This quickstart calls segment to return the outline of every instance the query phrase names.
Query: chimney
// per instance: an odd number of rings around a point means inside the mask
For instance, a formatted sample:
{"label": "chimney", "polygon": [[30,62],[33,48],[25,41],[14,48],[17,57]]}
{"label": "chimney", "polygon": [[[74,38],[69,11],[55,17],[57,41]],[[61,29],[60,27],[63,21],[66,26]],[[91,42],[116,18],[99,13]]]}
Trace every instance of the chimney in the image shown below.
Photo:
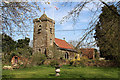
{"label": "chimney", "polygon": [[65,37],[63,37],[63,40],[65,40]]}

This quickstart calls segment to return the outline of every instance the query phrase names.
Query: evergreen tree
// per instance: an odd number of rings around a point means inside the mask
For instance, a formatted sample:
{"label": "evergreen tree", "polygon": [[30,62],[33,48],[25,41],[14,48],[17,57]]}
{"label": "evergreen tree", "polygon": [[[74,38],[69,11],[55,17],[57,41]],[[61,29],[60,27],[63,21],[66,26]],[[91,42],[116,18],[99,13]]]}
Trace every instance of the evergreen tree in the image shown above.
{"label": "evergreen tree", "polygon": [[26,37],[24,38],[26,39],[19,39],[17,44],[17,48],[22,48],[29,47],[29,45],[30,39]]}
{"label": "evergreen tree", "polygon": [[[118,61],[120,62],[120,53],[118,52],[120,44],[119,46],[119,44],[120,36],[119,38],[120,32],[120,24],[119,26],[120,22],[120,17],[116,15],[110,10],[109,10],[107,6],[105,6],[102,8],[102,12],[99,17],[99,20],[96,26],[96,29],[95,36],[96,34],[95,38],[97,42],[97,46],[100,48],[100,52],[101,56],[100,54],[101,57],[105,57],[106,59]],[[117,13],[118,13],[117,10],[117,8],[112,5],[110,7]]]}
{"label": "evergreen tree", "polygon": [[6,34],[2,34],[2,52],[6,53],[10,53],[11,51],[16,49],[16,43],[11,37]]}

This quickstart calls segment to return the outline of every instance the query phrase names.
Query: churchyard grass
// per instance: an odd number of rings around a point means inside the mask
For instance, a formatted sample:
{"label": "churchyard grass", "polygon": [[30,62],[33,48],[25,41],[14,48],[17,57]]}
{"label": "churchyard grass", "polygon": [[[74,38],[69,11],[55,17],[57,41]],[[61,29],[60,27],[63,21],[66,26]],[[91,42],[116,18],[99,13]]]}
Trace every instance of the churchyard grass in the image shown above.
{"label": "churchyard grass", "polygon": [[43,66],[39,66],[28,68],[19,69],[9,70],[2,70],[2,74],[3,78],[119,78],[118,73],[120,73],[120,68],[106,67],[76,67],[65,65],[67,66],[63,66],[59,69],[61,70],[60,75],[61,76],[57,77],[55,75],[55,68],[50,66],[46,66],[42,65]]}

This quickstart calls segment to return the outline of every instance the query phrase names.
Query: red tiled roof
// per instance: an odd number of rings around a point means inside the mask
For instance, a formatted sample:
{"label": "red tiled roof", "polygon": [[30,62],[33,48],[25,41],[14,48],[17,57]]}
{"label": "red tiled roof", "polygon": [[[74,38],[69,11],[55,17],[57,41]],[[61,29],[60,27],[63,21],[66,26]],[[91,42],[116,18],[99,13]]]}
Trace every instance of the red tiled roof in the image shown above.
{"label": "red tiled roof", "polygon": [[94,48],[82,48],[80,49],[81,51],[83,56],[85,56],[89,58],[93,58]]}
{"label": "red tiled roof", "polygon": [[69,44],[74,50],[75,48],[72,44]]}
{"label": "red tiled roof", "polygon": [[60,40],[62,39],[55,38],[55,43],[58,47],[68,49],[74,49],[69,45],[71,44],[69,44],[64,40]]}

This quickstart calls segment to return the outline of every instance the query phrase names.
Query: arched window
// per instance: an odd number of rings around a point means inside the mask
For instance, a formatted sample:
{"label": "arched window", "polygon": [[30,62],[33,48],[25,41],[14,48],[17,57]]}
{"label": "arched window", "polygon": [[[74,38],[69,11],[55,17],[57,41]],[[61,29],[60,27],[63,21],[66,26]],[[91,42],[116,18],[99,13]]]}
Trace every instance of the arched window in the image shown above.
{"label": "arched window", "polygon": [[69,59],[69,56],[67,52],[65,54],[65,59]]}
{"label": "arched window", "polygon": [[47,58],[47,52],[45,47],[44,52],[44,53]]}
{"label": "arched window", "polygon": [[39,52],[41,52],[41,49],[39,49]]}
{"label": "arched window", "polygon": [[52,28],[50,28],[50,32],[52,35]]}
{"label": "arched window", "polygon": [[41,25],[38,26],[41,27]]}
{"label": "arched window", "polygon": [[19,57],[15,56],[15,61],[16,65],[18,62],[18,58]]}

